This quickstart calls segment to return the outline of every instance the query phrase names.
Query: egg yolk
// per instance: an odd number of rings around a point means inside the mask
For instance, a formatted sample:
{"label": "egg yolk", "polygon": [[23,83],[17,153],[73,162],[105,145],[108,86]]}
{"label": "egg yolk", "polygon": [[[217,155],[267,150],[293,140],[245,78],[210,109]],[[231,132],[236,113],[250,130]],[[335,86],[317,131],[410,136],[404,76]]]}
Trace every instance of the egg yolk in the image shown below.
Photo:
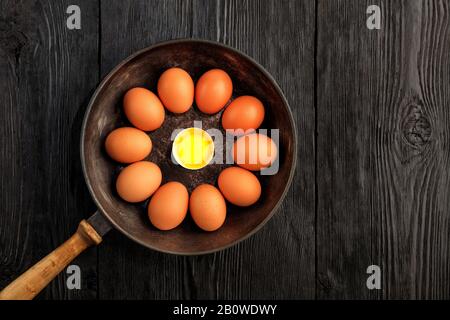
{"label": "egg yolk", "polygon": [[175,138],[172,148],[172,153],[176,162],[185,168],[195,170],[203,168],[212,160],[214,153],[214,143],[210,135],[205,131],[199,128],[192,127],[182,130]]}

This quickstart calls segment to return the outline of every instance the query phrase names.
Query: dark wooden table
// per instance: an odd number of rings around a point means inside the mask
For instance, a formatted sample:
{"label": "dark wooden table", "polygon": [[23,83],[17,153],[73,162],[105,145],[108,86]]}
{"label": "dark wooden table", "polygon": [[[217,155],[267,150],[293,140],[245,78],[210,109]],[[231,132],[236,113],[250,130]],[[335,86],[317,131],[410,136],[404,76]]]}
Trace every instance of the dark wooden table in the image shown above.
{"label": "dark wooden table", "polygon": [[[178,38],[198,38],[219,41],[245,52],[261,63],[278,81],[291,105],[297,122],[299,137],[298,167],[293,185],[279,212],[259,233],[234,247],[219,253],[193,257],[173,256],[147,250],[113,230],[99,247],[88,251],[75,261],[82,271],[82,290],[67,290],[65,283],[68,274],[61,274],[38,298],[45,299],[255,299],[335,299],[450,298],[450,1],[374,0],[208,1],[202,0],[156,1],[91,0],[37,1],[0,0],[0,287],[4,286],[72,234],[80,220],[89,216],[95,209],[84,182],[79,161],[79,145],[81,122],[89,99],[99,81],[121,60],[137,50],[161,41]],[[367,7],[372,4],[380,5],[382,17],[381,30],[370,30],[366,27]],[[66,8],[75,3],[81,8],[81,30],[68,30]],[[381,290],[368,290],[366,268],[373,263],[381,268]]]}

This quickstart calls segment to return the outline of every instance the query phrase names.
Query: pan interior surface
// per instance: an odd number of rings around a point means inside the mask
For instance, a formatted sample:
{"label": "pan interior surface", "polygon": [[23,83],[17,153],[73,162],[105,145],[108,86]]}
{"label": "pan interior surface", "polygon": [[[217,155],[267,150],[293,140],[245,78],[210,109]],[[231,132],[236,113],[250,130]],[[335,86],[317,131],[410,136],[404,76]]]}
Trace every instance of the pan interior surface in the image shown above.
{"label": "pan interior surface", "polygon": [[[81,154],[84,174],[91,193],[98,207],[116,228],[135,241],[149,248],[164,252],[179,254],[200,254],[216,251],[227,247],[245,238],[260,228],[273,214],[287,191],[295,168],[296,150],[296,130],[289,108],[280,90],[272,78],[253,60],[233,49],[212,42],[189,40],[179,40],[164,43],[145,49],[128,58],[111,72],[104,80],[95,93],[90,103],[84,119]],[[203,73],[214,68],[220,68],[227,72],[233,80],[233,98],[243,95],[252,95],[261,100],[265,107],[265,119],[261,128],[270,129],[279,129],[279,172],[268,177],[257,174],[262,186],[262,193],[258,202],[250,207],[240,208],[227,203],[227,217],[224,225],[216,232],[205,232],[199,229],[188,216],[180,226],[170,231],[159,231],[150,224],[146,208],[148,202],[137,205],[127,203],[119,198],[115,190],[115,179],[123,167],[109,158],[104,149],[105,138],[113,129],[124,126],[131,126],[123,114],[122,99],[126,91],[137,86],[145,87],[156,93],[157,80],[165,69],[176,66],[185,69],[196,82]],[[196,108],[195,104],[187,113],[175,115],[166,110],[166,116],[163,126],[156,131],[148,133],[153,143],[153,150],[146,159],[159,165],[163,174],[163,183],[170,181],[178,181],[184,184],[190,192],[199,184],[206,183],[217,185],[217,176],[228,164],[210,164],[200,170],[189,170],[173,163],[171,159],[172,134],[175,129],[181,129],[194,126],[194,121],[202,121],[203,130],[211,128],[221,129],[221,112],[211,116],[202,113]]]}

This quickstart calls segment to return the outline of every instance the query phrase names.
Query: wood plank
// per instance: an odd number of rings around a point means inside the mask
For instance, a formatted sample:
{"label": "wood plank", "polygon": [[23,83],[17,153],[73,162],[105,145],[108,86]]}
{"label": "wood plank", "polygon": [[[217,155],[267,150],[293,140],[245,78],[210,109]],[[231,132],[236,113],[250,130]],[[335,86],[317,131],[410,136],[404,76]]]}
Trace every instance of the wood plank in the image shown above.
{"label": "wood plank", "polygon": [[[0,189],[2,193],[0,204],[2,211],[0,218],[0,288],[4,286],[69,237],[75,230],[80,220],[90,214],[94,208],[83,179],[79,154],[79,140],[82,117],[89,98],[98,79],[97,39],[98,15],[97,3],[90,1],[77,1],[82,10],[82,29],[70,31],[66,27],[66,10],[72,1],[44,2],[31,1],[21,2],[4,0],[0,2],[0,99],[3,103],[0,127]],[[40,298],[49,299],[87,299],[96,297],[96,267],[97,255],[95,250],[91,250],[73,263],[80,266],[82,273],[82,290],[67,290],[65,282],[67,276],[61,275],[41,293]]]}
{"label": "wood plank", "polygon": [[[449,298],[450,262],[449,241],[450,203],[449,148],[450,108],[450,42],[449,1],[421,1],[417,0],[389,1],[318,1],[318,57],[317,64],[318,86],[318,171],[317,264],[318,298],[396,298]],[[380,265],[382,272],[382,290],[369,291],[366,287],[366,268],[372,264]],[[380,5],[382,12],[382,30],[367,30],[366,25],[366,8],[372,4]]]}
{"label": "wood plank", "polygon": [[150,299],[271,298],[314,298],[315,283],[314,278],[314,117],[313,47],[314,41],[314,3],[310,1],[180,1],[145,1],[125,3],[121,1],[101,1],[101,48],[102,56],[101,71],[104,76],[119,62],[134,51],[160,41],[188,37],[216,40],[228,44],[249,54],[262,64],[279,82],[292,106],[297,121],[300,143],[299,162],[302,170],[298,170],[291,190],[280,211],[257,235],[234,247],[219,253],[195,257],[177,257],[150,251],[133,243],[117,232],[110,234],[100,249],[99,272],[100,298],[121,299],[146,298]]}

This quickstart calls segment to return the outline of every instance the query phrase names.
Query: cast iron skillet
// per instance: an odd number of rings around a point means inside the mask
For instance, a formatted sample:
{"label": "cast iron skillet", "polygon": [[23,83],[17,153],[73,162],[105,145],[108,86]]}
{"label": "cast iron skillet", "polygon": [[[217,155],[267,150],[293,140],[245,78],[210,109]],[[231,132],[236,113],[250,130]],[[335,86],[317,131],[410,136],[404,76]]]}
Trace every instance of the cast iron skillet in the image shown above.
{"label": "cast iron skillet", "polygon": [[[295,124],[287,102],[275,80],[256,61],[236,50],[216,42],[195,40],[176,40],[160,43],[137,52],[123,61],[109,73],[96,90],[88,106],[83,123],[81,141],[81,159],[85,179],[90,192],[98,208],[98,212],[88,219],[81,222],[76,233],[62,245],[23,274],[0,293],[0,299],[31,299],[38,293],[81,252],[91,245],[100,243],[103,235],[113,227],[131,239],[151,249],[171,254],[192,255],[211,253],[231,246],[255,233],[271,218],[282,201],[289,187],[295,170],[297,145]],[[258,176],[262,186],[262,195],[257,203],[245,209],[227,204],[227,222],[218,230],[210,233],[199,230],[188,217],[179,227],[171,231],[159,231],[149,223],[146,212],[146,204],[132,205],[121,200],[115,192],[114,181],[121,166],[106,155],[104,149],[105,136],[115,128],[130,125],[124,117],[122,109],[122,98],[125,92],[132,87],[143,86],[155,91],[158,78],[165,69],[176,65],[188,71],[195,81],[206,71],[213,68],[223,69],[232,77],[234,88],[234,97],[242,95],[254,95],[264,103],[266,114],[262,128],[279,130],[279,172],[270,176]],[[166,118],[162,127],[149,134],[153,143],[153,150],[147,159],[158,164],[163,172],[163,183],[170,181],[181,181],[190,191],[201,183],[215,184],[219,173],[228,164],[211,164],[200,170],[190,171],[174,164],[170,159],[172,133],[174,129],[194,126],[194,120],[202,121],[203,129],[221,128],[220,121],[221,113],[211,116],[200,113],[195,106],[188,113],[177,115],[166,112]]]}

